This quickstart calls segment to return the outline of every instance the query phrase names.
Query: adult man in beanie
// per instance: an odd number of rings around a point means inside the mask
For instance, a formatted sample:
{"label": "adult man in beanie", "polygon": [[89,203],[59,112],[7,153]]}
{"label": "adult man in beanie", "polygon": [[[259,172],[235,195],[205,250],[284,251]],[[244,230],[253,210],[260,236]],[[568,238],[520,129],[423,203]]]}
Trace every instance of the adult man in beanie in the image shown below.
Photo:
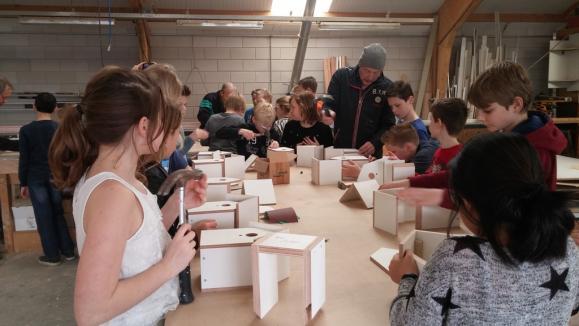
{"label": "adult man in beanie", "polygon": [[[0,106],[5,104],[8,97],[12,96],[13,86],[9,80],[4,77],[0,76]],[[9,139],[5,137],[0,137],[0,151],[7,151],[5,150],[14,151],[19,151],[19,145],[18,141]]]}
{"label": "adult man in beanie", "polygon": [[381,157],[382,146],[380,140],[382,134],[395,124],[395,117],[387,102],[386,90],[393,83],[382,74],[386,59],[386,51],[379,43],[373,43],[364,48],[357,66],[338,69],[333,75],[328,88],[328,93],[333,99],[327,99],[325,104],[336,113],[334,132],[334,146],[338,148],[356,148],[361,155],[367,156]]}

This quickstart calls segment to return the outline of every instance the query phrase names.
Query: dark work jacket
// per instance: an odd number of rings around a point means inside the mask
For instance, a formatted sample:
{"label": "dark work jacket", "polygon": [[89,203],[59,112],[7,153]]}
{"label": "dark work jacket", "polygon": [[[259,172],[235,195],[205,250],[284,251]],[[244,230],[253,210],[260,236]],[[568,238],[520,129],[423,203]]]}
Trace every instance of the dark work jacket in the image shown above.
{"label": "dark work jacket", "polygon": [[386,90],[393,83],[382,74],[379,78],[366,89],[362,90],[357,66],[355,67],[347,67],[338,69],[333,75],[328,88],[328,94],[334,98],[325,100],[325,104],[336,112],[334,131],[334,147],[339,148],[358,148],[368,141],[372,142],[376,150],[375,157],[381,157],[382,145],[380,139],[383,133],[395,124],[395,117],[387,101]]}
{"label": "dark work jacket", "polygon": [[203,98],[199,106],[199,109],[197,117],[200,123],[200,128],[204,128],[206,123],[211,115],[219,113],[225,112],[224,106],[220,96],[219,91],[216,92],[208,93]]}

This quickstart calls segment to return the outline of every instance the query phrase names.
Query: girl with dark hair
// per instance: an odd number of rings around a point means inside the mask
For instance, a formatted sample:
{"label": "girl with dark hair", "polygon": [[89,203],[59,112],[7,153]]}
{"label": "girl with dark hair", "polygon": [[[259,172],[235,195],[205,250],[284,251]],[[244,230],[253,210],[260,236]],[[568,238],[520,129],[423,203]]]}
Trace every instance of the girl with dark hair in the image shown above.
{"label": "girl with dark hair", "polygon": [[284,129],[280,145],[296,149],[296,145],[322,145],[326,147],[333,145],[333,137],[331,128],[319,121],[320,117],[316,108],[314,94],[307,91],[290,96],[290,121],[288,121]]}
{"label": "girl with dark hair", "polygon": [[[493,133],[473,138],[450,164],[452,196],[464,225],[475,235],[448,238],[438,247],[419,275],[412,253],[407,251],[403,257],[395,257],[390,264],[390,275],[393,281],[400,284],[398,294],[391,305],[390,320],[392,325],[474,325],[520,325],[537,324],[564,325],[579,308],[579,262],[577,248],[569,235],[574,225],[574,218],[567,208],[567,197],[565,193],[550,191],[544,181],[542,170],[536,151],[524,137],[515,134]],[[399,197],[405,199],[404,192]]]}
{"label": "girl with dark hair", "polygon": [[[140,71],[131,71],[115,67],[105,67],[95,75],[87,85],[80,105],[67,111],[51,145],[49,161],[56,185],[61,188],[75,186],[73,207],[80,258],[76,276],[74,300],[74,313],[78,325],[153,325],[161,322],[168,310],[175,309],[179,302],[177,274],[189,264],[195,253],[194,233],[188,224],[183,225],[171,241],[167,230],[178,214],[178,195],[172,196],[160,211],[155,198],[137,178],[137,171],[142,155],[155,155],[162,150],[166,140],[164,121],[175,108],[167,100],[159,87]],[[187,183],[186,207],[195,207],[204,203],[206,192],[206,178]]]}

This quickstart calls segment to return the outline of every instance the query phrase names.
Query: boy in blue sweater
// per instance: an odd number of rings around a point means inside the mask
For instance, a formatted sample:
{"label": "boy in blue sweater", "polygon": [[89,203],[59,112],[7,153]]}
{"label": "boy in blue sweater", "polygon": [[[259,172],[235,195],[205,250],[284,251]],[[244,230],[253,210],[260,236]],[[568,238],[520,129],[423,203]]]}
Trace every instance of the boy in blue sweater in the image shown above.
{"label": "boy in blue sweater", "polygon": [[61,254],[67,260],[75,260],[74,244],[71,239],[64,217],[61,194],[51,183],[51,174],[48,162],[48,154],[52,138],[58,126],[56,122],[52,120],[51,115],[56,107],[56,99],[52,93],[39,93],[35,100],[34,107],[36,111],[36,120],[22,127],[19,132],[19,149],[20,153],[19,164],[19,177],[21,188],[21,197],[30,197],[34,212],[38,231],[40,236],[44,254],[38,258],[38,263],[49,266],[55,266],[61,263]]}

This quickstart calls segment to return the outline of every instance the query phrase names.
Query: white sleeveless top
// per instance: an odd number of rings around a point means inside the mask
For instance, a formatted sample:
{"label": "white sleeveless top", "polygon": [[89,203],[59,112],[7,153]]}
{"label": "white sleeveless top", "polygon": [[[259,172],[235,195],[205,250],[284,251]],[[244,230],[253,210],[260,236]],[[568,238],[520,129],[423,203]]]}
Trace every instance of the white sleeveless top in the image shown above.
{"label": "white sleeveless top", "polygon": [[[106,180],[116,180],[134,193],[143,210],[143,221],[137,232],[131,238],[127,240],[123,255],[119,279],[129,278],[146,270],[161,260],[171,239],[162,222],[162,214],[157,203],[156,196],[148,191],[144,194],[116,174],[109,172],[102,172],[86,180],[86,175],[82,177],[75,189],[73,201],[73,214],[76,226],[76,237],[79,254],[81,254],[86,236],[84,228],[84,212],[88,198],[96,187]],[[179,291],[178,278],[174,277],[163,285],[149,296],[127,311],[109,321],[103,325],[154,325],[162,319],[167,311],[175,309],[179,303],[178,296]]]}

